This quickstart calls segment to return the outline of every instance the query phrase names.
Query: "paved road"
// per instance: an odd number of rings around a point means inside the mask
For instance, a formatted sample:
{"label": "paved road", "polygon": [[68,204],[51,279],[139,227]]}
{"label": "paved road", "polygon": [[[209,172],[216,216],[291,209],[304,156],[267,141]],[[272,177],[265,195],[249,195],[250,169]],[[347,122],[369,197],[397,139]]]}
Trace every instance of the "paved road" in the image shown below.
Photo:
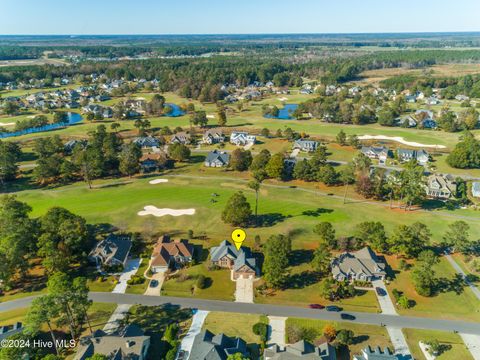
{"label": "paved road", "polygon": [[[240,303],[192,298],[185,298],[161,296],[149,296],[129,294],[118,294],[91,292],[90,299],[96,302],[123,304],[139,304],[147,306],[152,306],[166,304],[180,305],[183,308],[195,308],[210,311],[219,311],[236,313],[257,314],[263,314],[275,316],[307,318],[334,321],[342,321],[339,313],[334,313],[321,310],[297,307],[276,305]],[[455,330],[461,333],[480,335],[480,323],[476,323],[464,321],[443,320],[417,317],[397,316],[373,313],[368,313],[348,312],[356,317],[355,322],[359,323],[377,325],[382,323],[388,326],[403,328],[410,328],[427,329],[445,331],[451,331]],[[24,307],[28,307],[34,297],[31,297],[0,303],[0,312]]]}
{"label": "paved road", "polygon": [[451,264],[458,274],[460,274],[465,282],[470,288],[479,301],[480,299],[480,290],[477,286],[472,283],[467,279],[467,275],[458,264],[452,257],[451,255],[447,254],[446,253],[445,257],[448,261]]}

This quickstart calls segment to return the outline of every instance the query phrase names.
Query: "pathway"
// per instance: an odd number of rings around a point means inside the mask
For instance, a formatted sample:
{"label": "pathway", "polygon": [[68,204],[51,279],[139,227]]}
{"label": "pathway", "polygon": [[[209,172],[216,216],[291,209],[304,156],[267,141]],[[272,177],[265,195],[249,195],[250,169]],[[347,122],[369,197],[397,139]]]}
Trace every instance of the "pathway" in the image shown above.
{"label": "pathway", "polygon": [[285,343],[286,335],[285,331],[287,318],[285,317],[272,316],[268,316],[269,321],[268,330],[268,337],[267,335],[268,342],[268,346],[273,345],[271,344],[276,344],[281,347],[284,348],[286,344]]}
{"label": "pathway", "polygon": [[446,253],[445,257],[448,261],[451,264],[458,274],[462,275],[462,277],[465,282],[470,288],[479,301],[480,299],[480,289],[474,284],[469,281],[466,274],[452,256]]}
{"label": "pathway", "polygon": [[198,310],[194,315],[192,319],[192,323],[186,335],[182,340],[180,346],[180,351],[184,351],[188,354],[184,359],[188,359],[188,356],[190,354],[195,336],[201,332],[204,322],[209,312],[209,311]]}
{"label": "pathway", "polygon": [[[408,349],[408,344],[400,327],[386,326],[386,329],[392,342],[392,344],[397,354],[402,354],[406,358],[411,357],[409,347]],[[380,295],[374,290],[381,308],[382,310],[382,314],[386,314],[395,316],[399,316],[397,312],[385,285],[382,280],[376,280],[371,282],[375,288],[379,288],[383,290],[383,294]]]}
{"label": "pathway", "polygon": [[[142,260],[143,259],[129,259],[126,264],[125,268],[120,277],[118,283],[113,290],[112,293],[119,294],[125,294],[127,287],[127,282],[137,271]],[[127,313],[132,305],[130,304],[118,304],[117,308],[113,312],[107,323],[104,327],[103,330],[108,333],[112,333],[116,331]]]}

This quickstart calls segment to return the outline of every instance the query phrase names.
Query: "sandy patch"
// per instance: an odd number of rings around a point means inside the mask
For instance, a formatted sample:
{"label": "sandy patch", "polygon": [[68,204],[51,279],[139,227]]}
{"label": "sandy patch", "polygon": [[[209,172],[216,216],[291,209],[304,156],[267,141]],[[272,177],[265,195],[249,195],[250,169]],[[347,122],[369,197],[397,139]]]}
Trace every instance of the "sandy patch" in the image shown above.
{"label": "sandy patch", "polygon": [[149,205],[144,207],[144,210],[138,212],[138,216],[143,216],[152,215],[156,217],[160,217],[168,215],[178,217],[178,216],[187,215],[194,215],[195,213],[195,209],[177,209],[179,210],[174,209],[164,208],[160,209],[154,206]]}
{"label": "sandy patch", "polygon": [[278,100],[284,102],[282,101],[286,101],[289,99],[285,97],[281,97],[279,98],[278,99]]}
{"label": "sandy patch", "polygon": [[4,123],[0,122],[0,126],[11,126],[16,124],[14,123]]}
{"label": "sandy patch", "polygon": [[368,135],[357,136],[359,140],[386,140],[398,142],[408,146],[417,147],[434,148],[441,149],[445,149],[446,147],[447,146],[441,145],[431,145],[414,142],[407,141],[402,137],[396,137],[381,135],[374,135],[376,136]]}
{"label": "sandy patch", "polygon": [[162,183],[167,183],[168,181],[168,179],[155,179],[150,181],[149,180],[149,184],[153,184],[151,185]]}
{"label": "sandy patch", "polygon": [[205,116],[210,119],[214,119],[215,117],[216,116],[212,114],[209,114]]}

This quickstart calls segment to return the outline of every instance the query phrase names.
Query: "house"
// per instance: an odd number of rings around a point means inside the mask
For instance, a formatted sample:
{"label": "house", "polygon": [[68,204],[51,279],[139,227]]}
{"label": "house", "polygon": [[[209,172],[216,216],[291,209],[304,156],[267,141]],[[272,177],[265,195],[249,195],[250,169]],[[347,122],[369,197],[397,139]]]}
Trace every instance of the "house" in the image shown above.
{"label": "house", "polygon": [[101,354],[106,356],[108,360],[142,360],[146,359],[148,349],[150,345],[150,336],[146,336],[140,327],[131,323],[121,330],[110,334],[105,333],[103,330],[96,330],[92,335],[81,338],[79,342],[77,352],[73,360],[85,360],[92,357],[95,354]]}
{"label": "house", "polygon": [[385,264],[381,262],[371,248],[367,246],[362,249],[354,252],[345,252],[331,261],[331,266],[333,278],[339,281],[351,280],[370,281],[378,279],[384,279],[386,275]]}
{"label": "house", "polygon": [[205,160],[204,165],[208,167],[223,167],[228,166],[229,162],[229,154],[223,151],[214,150],[210,152],[209,153]]}
{"label": "house", "polygon": [[143,137],[138,137],[133,140],[133,142],[142,148],[148,148],[157,147],[160,145],[160,141],[156,138],[152,136],[145,136]]}
{"label": "house", "polygon": [[241,277],[247,278],[254,277],[258,272],[256,260],[251,253],[249,248],[245,247],[241,247],[240,250],[235,249],[237,248],[225,239],[219,246],[210,248],[210,260],[212,264],[224,268],[232,269],[232,274],[234,279]]}
{"label": "house", "polygon": [[408,115],[408,116],[396,119],[396,121],[399,126],[416,127],[417,125],[418,124],[416,119],[412,116]]}
{"label": "house", "polygon": [[417,99],[418,98],[414,95],[409,95],[405,96],[405,99],[407,103],[415,103]]}
{"label": "house", "polygon": [[159,153],[150,153],[142,155],[142,156],[139,161],[140,161],[140,166],[143,172],[150,172],[155,171],[162,167],[165,163],[167,159],[165,153],[161,152],[157,152]]}
{"label": "house", "polygon": [[129,237],[120,235],[110,234],[107,238],[101,241],[95,245],[94,249],[90,252],[89,257],[90,261],[95,261],[97,265],[109,266],[120,265],[125,266],[128,258],[132,243]]}
{"label": "house", "polygon": [[224,143],[225,139],[225,137],[222,130],[211,129],[206,131],[203,136],[202,142],[206,144],[211,144]]}
{"label": "house", "polygon": [[471,190],[473,198],[474,197],[479,197],[480,199],[480,182],[472,182]]}
{"label": "house", "polygon": [[301,139],[295,140],[295,141],[293,145],[293,149],[298,149],[305,152],[311,152],[315,151],[318,147],[319,143],[317,141]]}
{"label": "house", "polygon": [[69,154],[72,153],[73,149],[78,145],[82,147],[83,148],[85,148],[87,144],[87,140],[77,140],[73,139],[75,140],[70,140],[64,144],[64,151]]}
{"label": "house", "polygon": [[407,162],[413,159],[416,159],[419,164],[424,166],[425,165],[429,162],[429,154],[424,149],[416,151],[418,150],[403,149],[399,148],[398,150],[397,148],[397,153],[398,159],[402,162]]}
{"label": "house", "polygon": [[438,126],[436,121],[432,119],[425,119],[420,123],[422,123],[422,127],[426,129],[436,129],[437,127]]}
{"label": "house", "polygon": [[264,351],[264,360],[293,360],[297,359],[320,360],[337,360],[336,351],[334,347],[325,340],[317,346],[303,340],[299,341],[295,344],[287,345],[283,351],[278,345],[274,344]]}
{"label": "house", "polygon": [[380,163],[385,163],[388,157],[389,149],[385,147],[380,147],[362,146],[361,151],[363,154],[372,159],[378,159]]}
{"label": "house", "polygon": [[369,345],[367,348],[363,349],[361,354],[359,355],[355,355],[353,356],[353,360],[399,360],[399,357],[391,352],[387,347],[382,351],[379,346],[374,349],[372,349]]}
{"label": "house", "polygon": [[453,176],[448,174],[447,175],[437,174],[432,174],[427,178],[426,192],[429,197],[437,199],[442,199],[447,200],[456,197],[457,191],[457,184]]}
{"label": "house", "polygon": [[440,104],[440,100],[438,98],[431,96],[433,97],[430,97],[425,100],[425,104],[430,105],[436,105]]}
{"label": "house", "polygon": [[457,101],[468,101],[470,98],[468,96],[461,94],[458,95],[456,95],[455,98]]}
{"label": "house", "polygon": [[188,360],[226,360],[231,355],[239,353],[245,356],[248,356],[247,345],[243,339],[239,338],[234,338],[224,335],[223,333],[215,335],[208,330],[204,330],[195,336],[191,352]]}
{"label": "house", "polygon": [[16,323],[12,325],[8,325],[0,326],[0,341],[4,340],[15,334],[19,333],[23,330],[23,326],[21,322],[16,322]]}
{"label": "house", "polygon": [[191,140],[191,136],[189,133],[183,132],[179,132],[171,136],[170,143],[171,144],[179,143],[185,145],[186,145],[190,144]]}
{"label": "house", "polygon": [[173,268],[177,269],[192,261],[194,250],[194,246],[187,241],[189,240],[176,240],[172,242],[168,235],[160,237],[152,252],[151,269],[154,273],[168,270],[169,268]]}
{"label": "house", "polygon": [[250,135],[246,132],[232,132],[230,136],[230,143],[231,143],[238,146],[247,146],[245,145],[255,144],[256,140],[256,138],[254,135]]}

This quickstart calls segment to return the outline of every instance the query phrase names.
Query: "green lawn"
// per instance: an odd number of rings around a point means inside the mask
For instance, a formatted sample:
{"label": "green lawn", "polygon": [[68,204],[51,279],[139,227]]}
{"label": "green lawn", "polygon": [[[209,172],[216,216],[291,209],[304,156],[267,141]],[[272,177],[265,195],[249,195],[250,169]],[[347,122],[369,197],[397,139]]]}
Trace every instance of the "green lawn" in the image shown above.
{"label": "green lawn", "polygon": [[207,329],[215,334],[223,333],[229,336],[236,337],[240,337],[248,343],[259,343],[260,341],[259,337],[253,333],[252,329],[253,325],[259,322],[268,322],[268,319],[262,319],[263,317],[259,315],[249,314],[230,313],[220,312],[210,312],[207,316],[202,328],[203,330]]}
{"label": "green lawn", "polygon": [[[178,276],[165,281],[162,288],[161,294],[165,296],[198,297],[199,298],[225,300],[234,300],[235,283],[230,280],[230,271],[226,270],[221,270],[209,271],[207,267],[207,262],[205,262],[179,271]],[[207,279],[207,287],[204,289],[199,289],[195,287],[196,281],[199,275],[204,275]],[[182,278],[188,275],[188,279]]]}
{"label": "green lawn", "polygon": [[[395,275],[396,279],[387,286],[390,292],[395,288],[403,292],[407,297],[416,302],[415,306],[409,309],[396,309],[401,315],[422,316],[434,318],[449,319],[461,319],[471,321],[480,321],[480,304],[470,288],[462,284],[455,284],[454,279],[456,272],[446,259],[441,258],[440,263],[434,266],[437,278],[441,278],[450,287],[432,297],[424,297],[417,294],[413,286],[411,279],[411,270],[407,271],[401,271]],[[394,257],[389,257],[388,262],[394,271],[398,271],[398,263]]]}
{"label": "green lawn", "polygon": [[461,338],[458,334],[447,332],[429,330],[411,329],[402,329],[413,357],[417,360],[426,360],[420,348],[419,341],[425,342],[427,341],[438,340],[443,345],[449,346],[450,348],[436,358],[439,360],[455,360],[459,359],[466,360],[474,359],[467,349]]}
{"label": "green lawn", "polygon": [[[149,280],[145,278],[145,279],[144,283],[140,284],[132,285],[128,285],[127,288],[126,293],[133,294],[144,294],[149,284]],[[137,276],[141,276],[143,277],[145,272],[148,268],[149,264],[149,259],[142,259],[142,262],[139,267],[136,274]]]}
{"label": "green lawn", "polygon": [[[372,347],[380,346],[381,348],[388,347],[393,351],[393,347],[388,334],[384,327],[372,325],[357,324],[350,322],[334,322],[319,320],[292,318],[288,318],[286,322],[287,331],[287,338],[288,336],[288,327],[296,327],[310,329],[315,337],[315,340],[322,336],[324,327],[328,324],[333,326],[337,331],[343,329],[352,330],[354,333],[354,344],[349,346],[349,353],[344,351],[340,355],[340,359],[350,359],[348,355],[359,354],[363,349],[369,345]],[[287,341],[291,342],[288,338]]]}

